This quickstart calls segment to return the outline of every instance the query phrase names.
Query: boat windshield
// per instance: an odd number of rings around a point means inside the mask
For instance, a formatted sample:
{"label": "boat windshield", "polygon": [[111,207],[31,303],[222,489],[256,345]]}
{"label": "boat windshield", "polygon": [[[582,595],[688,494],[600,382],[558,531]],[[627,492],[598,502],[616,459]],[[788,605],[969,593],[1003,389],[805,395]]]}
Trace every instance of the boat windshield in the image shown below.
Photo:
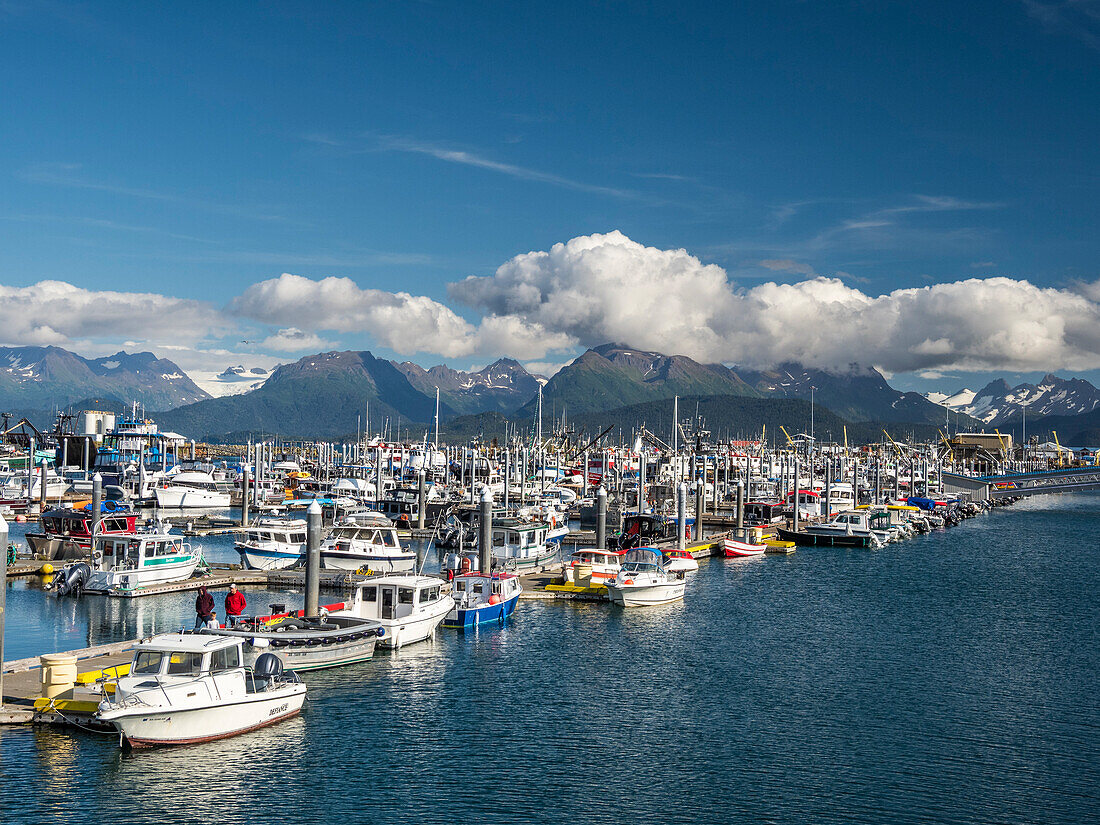
{"label": "boat windshield", "polygon": [[130,674],[156,674],[160,672],[163,655],[161,651],[140,651],[136,656],[130,670]]}

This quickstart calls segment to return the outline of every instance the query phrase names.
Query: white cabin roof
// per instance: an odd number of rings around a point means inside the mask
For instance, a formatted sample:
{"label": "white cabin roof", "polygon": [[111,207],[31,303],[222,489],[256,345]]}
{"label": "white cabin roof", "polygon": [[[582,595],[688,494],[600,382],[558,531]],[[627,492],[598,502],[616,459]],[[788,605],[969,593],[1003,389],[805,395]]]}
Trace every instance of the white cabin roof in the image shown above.
{"label": "white cabin roof", "polygon": [[239,638],[204,633],[186,634],[176,633],[172,634],[162,634],[140,642],[135,647],[145,650],[166,651],[197,652],[203,653],[240,644]]}

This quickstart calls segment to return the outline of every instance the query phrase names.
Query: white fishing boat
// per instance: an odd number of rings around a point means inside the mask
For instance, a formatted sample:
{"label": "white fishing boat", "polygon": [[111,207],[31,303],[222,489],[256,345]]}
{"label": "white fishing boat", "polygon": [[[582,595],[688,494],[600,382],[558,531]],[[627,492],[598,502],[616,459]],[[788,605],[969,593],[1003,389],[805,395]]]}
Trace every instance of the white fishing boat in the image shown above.
{"label": "white fishing boat", "polygon": [[270,518],[261,520],[248,528],[235,543],[234,547],[240,556],[242,564],[246,569],[268,570],[283,569],[294,564],[300,559],[305,548],[307,524],[303,519],[280,519]]}
{"label": "white fishing boat", "polygon": [[686,587],[685,575],[674,573],[668,570],[660,551],[652,547],[640,547],[627,552],[621,569],[614,580],[607,583],[608,597],[611,602],[626,607],[660,605],[683,599]]}
{"label": "white fishing boat", "polygon": [[158,525],[148,529],[95,536],[90,562],[79,562],[65,567],[55,581],[59,595],[77,595],[81,591],[104,593],[120,593],[154,585],[186,580],[190,577],[202,559],[202,548],[198,545],[193,546],[180,535],[169,533],[167,528]]}
{"label": "white fishing boat", "polygon": [[293,673],[285,673],[277,656],[260,657],[253,669],[245,668],[241,638],[195,634],[166,634],[138,643],[128,675],[113,680],[114,696],[103,700],[96,715],[98,721],[114,723],[130,747],[194,744],[231,736],[281,721],[300,712],[307,688]]}
{"label": "white fishing boat", "polygon": [[373,621],[385,631],[378,640],[380,647],[397,648],[433,637],[438,626],[455,606],[455,598],[443,592],[444,582],[438,578],[409,573],[374,577],[358,585],[351,599],[342,610],[334,610],[329,613],[330,620],[348,616]]}
{"label": "white fishing boat", "polygon": [[163,482],[154,489],[158,507],[169,509],[212,508],[228,508],[230,504],[230,493],[227,484],[217,482],[209,472],[197,471],[183,471],[165,478]]}
{"label": "white fishing boat", "polygon": [[413,571],[416,564],[416,554],[400,544],[397,530],[387,517],[372,512],[368,517],[352,516],[333,527],[330,533],[322,543],[320,550],[321,565],[324,569],[353,571],[367,569],[374,573],[392,573]]}

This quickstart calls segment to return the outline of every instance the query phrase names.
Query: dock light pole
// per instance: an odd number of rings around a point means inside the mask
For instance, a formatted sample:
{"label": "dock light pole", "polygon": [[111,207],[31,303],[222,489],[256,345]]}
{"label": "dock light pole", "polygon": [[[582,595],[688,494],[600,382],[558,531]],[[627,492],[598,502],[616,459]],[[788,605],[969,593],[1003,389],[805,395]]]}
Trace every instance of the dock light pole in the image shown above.
{"label": "dock light pole", "polygon": [[307,509],[307,561],[305,575],[305,605],[304,616],[313,618],[319,614],[319,586],[320,564],[320,550],[322,531],[322,509],[315,499]]}
{"label": "dock light pole", "polygon": [[0,709],[3,704],[3,674],[4,652],[4,635],[6,619],[6,588],[8,545],[8,525],[5,519],[0,515],[0,548],[2,548],[3,557],[0,561]]}
{"label": "dock light pole", "polygon": [[597,491],[597,516],[596,539],[596,549],[601,550],[606,550],[606,534],[607,502],[608,498],[606,488],[601,484]]}
{"label": "dock light pole", "polygon": [[478,551],[480,572],[484,575],[491,575],[492,563],[492,513],[493,499],[491,491],[487,485],[482,492],[480,504],[479,542]]}
{"label": "dock light pole", "polygon": [[685,549],[687,537],[686,530],[687,507],[688,485],[684,482],[680,482],[677,486],[677,521],[678,529],[677,548],[681,551]]}

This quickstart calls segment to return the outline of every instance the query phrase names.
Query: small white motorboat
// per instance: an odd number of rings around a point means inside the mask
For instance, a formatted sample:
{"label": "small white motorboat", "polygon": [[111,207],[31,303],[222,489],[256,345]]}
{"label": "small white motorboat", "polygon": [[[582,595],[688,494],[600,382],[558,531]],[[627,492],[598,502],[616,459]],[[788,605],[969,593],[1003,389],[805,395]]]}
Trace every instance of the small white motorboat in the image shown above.
{"label": "small white motorboat", "polygon": [[413,571],[416,565],[416,553],[401,545],[396,528],[388,518],[375,512],[364,516],[352,516],[334,526],[329,536],[323,541],[320,550],[322,569],[354,571],[365,568],[376,573],[392,573]]}
{"label": "small white motorboat", "polygon": [[607,583],[608,594],[610,602],[626,607],[660,605],[683,599],[686,587],[684,573],[677,574],[668,570],[662,553],[654,547],[639,547],[627,553],[621,568],[615,579]]}
{"label": "small white motorboat", "polygon": [[729,538],[723,539],[723,545],[725,556],[731,558],[760,556],[766,552],[767,545],[762,543],[757,543]]}
{"label": "small white motorboat", "polygon": [[79,595],[82,591],[111,594],[127,593],[149,586],[189,579],[202,560],[202,547],[185,542],[183,536],[170,533],[168,527],[157,525],[147,529],[97,535],[93,548],[90,563],[78,562],[66,566],[54,582],[58,595]]}
{"label": "small white motorboat", "polygon": [[275,655],[261,655],[252,669],[245,668],[241,639],[203,634],[163,634],[137,644],[129,675],[114,679],[115,694],[101,702],[95,718],[115,724],[130,747],[194,744],[236,735],[292,717],[301,710],[307,688],[292,671],[284,673],[281,661]]}
{"label": "small white motorboat", "polygon": [[433,637],[439,625],[456,606],[455,598],[443,591],[445,582],[439,578],[409,573],[372,577],[358,584],[350,602],[345,602],[344,609],[329,611],[328,620],[352,617],[369,620],[384,629],[378,641],[379,646],[394,649]]}
{"label": "small white motorboat", "polygon": [[201,471],[183,471],[167,477],[155,490],[157,507],[173,509],[204,508],[216,508],[222,509],[230,507],[230,493],[228,484],[217,482],[209,472]]}
{"label": "small white motorboat", "polygon": [[306,543],[306,521],[301,519],[272,519],[263,519],[246,529],[240,539],[236,541],[234,546],[240,556],[243,566],[247,569],[270,570],[283,569],[296,563],[301,559]]}

